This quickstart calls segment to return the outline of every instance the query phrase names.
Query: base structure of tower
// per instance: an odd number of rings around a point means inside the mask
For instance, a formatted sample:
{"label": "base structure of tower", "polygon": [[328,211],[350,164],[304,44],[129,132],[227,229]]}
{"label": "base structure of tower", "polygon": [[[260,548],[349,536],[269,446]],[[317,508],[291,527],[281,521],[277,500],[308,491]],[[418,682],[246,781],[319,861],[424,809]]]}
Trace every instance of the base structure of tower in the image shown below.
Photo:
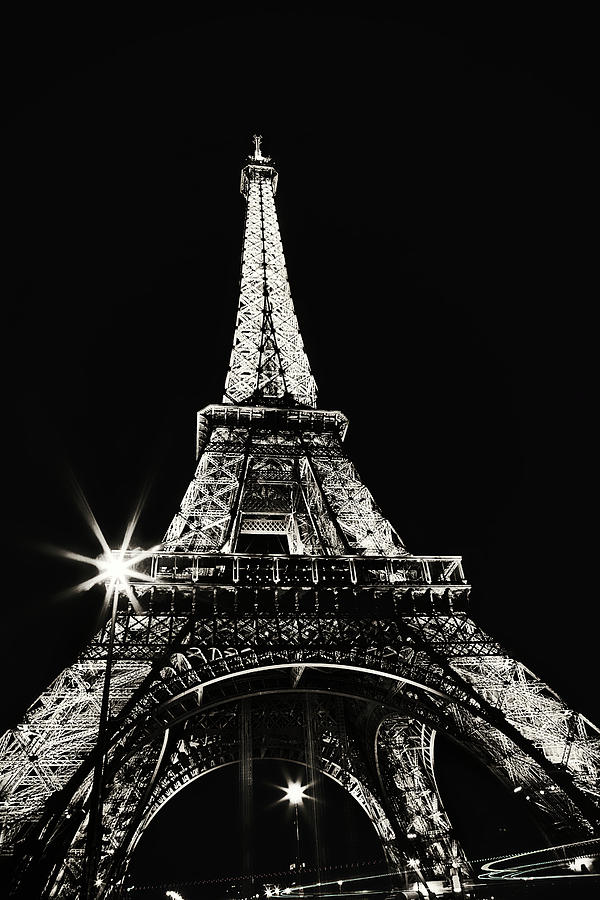
{"label": "base structure of tower", "polygon": [[[439,794],[434,767],[435,735],[441,731],[469,749],[512,790],[519,792],[551,844],[597,836],[600,816],[600,732],[482,630],[468,615],[469,590],[459,557],[412,556],[374,501],[343,448],[348,421],[340,411],[317,409],[315,384],[303,346],[289,288],[274,202],[278,176],[256,137],[255,150],[243,170],[241,186],[247,205],[238,319],[223,401],[198,413],[197,469],[159,549],[132,565],[127,587],[117,592],[113,634],[108,623],[27,712],[22,723],[0,737],[0,849],[15,858],[14,897],[119,897],[132,855],[148,823],[176,793],[199,778],[227,765],[238,770],[241,800],[239,871],[251,881],[253,760],[289,760],[307,767],[315,786],[326,776],[338,782],[367,813],[398,886],[419,885],[427,892],[460,892],[460,882],[472,874]],[[102,745],[98,741],[99,713],[110,649],[110,712]],[[88,834],[93,804],[99,799],[101,820],[91,883]],[[319,842],[318,809],[315,803],[315,870],[324,865],[328,849]],[[92,789],[100,755],[102,776],[99,796]]]}

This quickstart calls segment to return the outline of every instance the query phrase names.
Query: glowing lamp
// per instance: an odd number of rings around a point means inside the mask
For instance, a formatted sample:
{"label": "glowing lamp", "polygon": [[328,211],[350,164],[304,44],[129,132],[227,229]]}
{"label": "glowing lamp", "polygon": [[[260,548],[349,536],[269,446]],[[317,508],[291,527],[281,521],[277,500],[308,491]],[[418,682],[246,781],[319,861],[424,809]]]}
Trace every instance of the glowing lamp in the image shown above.
{"label": "glowing lamp", "polygon": [[284,790],[284,799],[287,799],[293,806],[301,805],[305,796],[306,786],[302,786],[301,782],[296,782],[292,783],[289,783],[287,789]]}

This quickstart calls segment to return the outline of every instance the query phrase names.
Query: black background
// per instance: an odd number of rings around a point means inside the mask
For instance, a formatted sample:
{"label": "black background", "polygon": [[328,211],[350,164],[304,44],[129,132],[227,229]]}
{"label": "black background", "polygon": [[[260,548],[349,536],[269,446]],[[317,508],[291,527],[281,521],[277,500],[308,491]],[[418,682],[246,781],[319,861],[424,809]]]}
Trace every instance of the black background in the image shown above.
{"label": "black background", "polygon": [[78,480],[111,546],[117,546],[139,495],[149,494],[133,543],[146,547],[160,540],[194,471],[195,410],[220,399],[233,336],[243,220],[238,174],[256,131],[279,170],[278,213],[294,301],[323,408],[340,408],[350,419],[347,450],[378,502],[414,554],[461,554],[473,588],[472,615],[576,709],[597,720],[596,669],[594,441],[596,345],[592,238],[597,206],[597,132],[592,119],[593,52],[590,23],[572,16],[430,16],[288,12],[265,3],[251,13],[155,19],[151,15],[57,14],[11,21],[5,31],[5,176],[9,291],[3,305],[5,523],[2,613],[2,724],[11,725],[93,632],[102,597],[57,598],[57,593],[90,573],[39,551],[47,543],[95,555],[99,550],[74,501],[70,473]]}

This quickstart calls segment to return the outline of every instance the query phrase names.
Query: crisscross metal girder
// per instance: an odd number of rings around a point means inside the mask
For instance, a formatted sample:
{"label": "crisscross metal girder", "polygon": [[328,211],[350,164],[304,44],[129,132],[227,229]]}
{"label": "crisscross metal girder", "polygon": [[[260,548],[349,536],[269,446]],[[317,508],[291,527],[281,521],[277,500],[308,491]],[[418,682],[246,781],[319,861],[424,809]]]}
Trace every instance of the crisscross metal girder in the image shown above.
{"label": "crisscross metal girder", "polygon": [[[65,786],[94,746],[97,738],[100,703],[105,667],[105,659],[92,660],[85,653],[77,663],[62,672],[48,689],[28,710],[23,722],[0,737],[0,806],[1,846],[10,846],[27,826],[38,819],[46,801]],[[111,703],[114,714],[118,714],[150,668],[149,661],[119,660],[115,664],[111,681]]]}
{"label": "crisscross metal girder", "polygon": [[[176,635],[188,623],[183,649],[190,661],[190,669],[157,678],[127,714],[128,729],[149,717],[158,725],[164,707],[168,723],[198,707],[199,698],[207,699],[207,683],[249,668],[298,665],[299,661],[315,665],[352,665],[392,675],[401,682],[427,685],[431,715],[445,715],[439,727],[446,727],[471,746],[513,786],[530,787],[535,805],[563,823],[580,821],[561,789],[560,772],[568,773],[579,790],[598,804],[599,792],[597,780],[600,746],[597,732],[586,720],[569,710],[542,683],[517,662],[497,651],[482,653],[481,648],[491,644],[465,616],[408,616],[397,622],[315,615],[245,616],[199,619],[160,615],[119,615],[115,652],[114,710],[118,709],[152,668],[152,661],[169,653]],[[23,828],[39,819],[46,798],[65,785],[95,742],[100,685],[104,669],[105,644],[101,634],[82,657],[28,713],[26,726],[9,731],[2,737],[0,776],[8,789],[4,803],[5,843],[11,845]],[[34,750],[29,749],[30,733],[35,738]]]}
{"label": "crisscross metal girder", "polygon": [[[225,425],[212,428],[198,463],[195,474],[164,537],[162,550],[219,551],[235,542],[240,512],[251,493],[251,485],[265,459],[280,458],[288,468],[286,477],[288,512],[294,516],[294,533],[298,528],[298,539],[294,541],[294,552],[341,554],[351,552],[395,556],[408,554],[401,539],[391,524],[382,514],[373,497],[344,453],[339,431],[318,433],[300,428],[271,431],[263,427],[250,426],[233,430]],[[268,512],[268,493],[265,488],[261,510]],[[282,494],[271,511],[281,512]]]}
{"label": "crisscross metal girder", "polygon": [[[99,877],[103,884],[120,883],[139,838],[152,819],[175,794],[198,778],[218,768],[238,763],[240,758],[239,730],[238,725],[239,703],[202,712],[166,740],[157,737],[111,769],[110,787],[105,800],[105,815],[111,824],[103,849]],[[340,784],[363,808],[375,829],[388,862],[394,868],[399,866],[401,855],[394,831],[379,798],[379,787],[362,760],[360,751],[355,741],[340,741],[336,722],[330,713],[331,697],[323,692],[314,696],[318,738],[317,757],[319,770]],[[306,763],[304,733],[297,701],[283,694],[254,699],[252,711],[253,719],[254,757]],[[53,886],[52,897],[71,897],[77,888],[86,824],[83,820],[73,834],[69,848]]]}
{"label": "crisscross metal girder", "polygon": [[[458,655],[456,645],[456,617],[448,617],[448,645],[444,648],[439,636],[435,647],[423,638],[424,617],[404,617],[397,622],[294,615],[276,619],[257,616],[199,622],[189,638],[195,648],[217,641],[220,656],[205,663],[208,679],[229,678],[239,667],[288,665],[290,658],[335,666],[354,661],[354,665],[392,674],[426,687],[452,710],[451,720],[457,722],[470,743],[477,743],[476,732],[486,740],[478,742],[487,763],[502,770],[506,781],[514,786],[530,785],[540,811],[547,810],[549,793],[558,801],[568,787],[562,773],[568,773],[580,797],[594,797],[597,808],[600,791],[597,778],[600,747],[597,731],[579,715],[566,710],[545,685],[500,651],[495,656],[470,656],[467,641]],[[517,701],[523,710],[528,707],[533,711],[525,727],[513,710],[506,714],[505,705],[514,694],[514,678],[506,678],[506,670],[520,673]],[[463,630],[463,638],[470,636],[478,650],[486,644],[473,624]],[[194,689],[200,675],[191,672],[184,677],[178,692]],[[570,802],[565,803],[558,819],[580,821]],[[531,721],[541,703],[546,715],[537,730]],[[486,672],[488,691],[482,690],[478,680],[482,671]],[[577,729],[564,727],[567,720],[576,722]],[[186,676],[191,678],[190,688],[184,688]],[[558,747],[561,751],[560,763],[555,762]]]}
{"label": "crisscross metal girder", "polygon": [[[219,708],[189,720],[184,731],[177,732],[182,736],[175,742],[176,752],[162,769],[142,820],[137,830],[138,836],[153,817],[175,792],[200,775],[218,765],[238,760],[239,743],[236,731],[239,704]],[[345,741],[343,747],[337,732],[337,724],[328,707],[332,699],[324,693],[313,695],[318,723],[318,750],[321,770],[343,785],[367,812],[383,844],[394,841],[394,832],[377,797],[377,789],[361,759],[356,743]],[[254,758],[279,758],[305,763],[304,729],[297,699],[290,696],[289,691],[262,697],[257,693],[252,702]]]}
{"label": "crisscross metal girder", "polygon": [[[194,551],[220,550],[225,540],[231,521],[233,502],[239,488],[242,465],[244,457],[243,453],[235,452],[212,451],[210,447],[201,456],[194,477],[183,498],[180,509],[173,519],[165,535],[162,545],[164,549],[182,549]],[[215,442],[222,438],[220,431],[226,431],[217,429]]]}
{"label": "crisscross metal girder", "polygon": [[387,789],[387,795],[403,827],[403,833],[410,836],[413,849],[412,855],[420,858],[424,869],[436,875],[446,875],[451,859],[466,875],[470,868],[463,851],[453,846],[452,828],[441,799],[435,777],[433,762],[435,731],[427,725],[406,716],[388,715],[379,723],[375,744],[378,770],[383,783]]}
{"label": "crisscross metal girder", "polygon": [[244,169],[242,184],[247,203],[242,260],[239,302],[233,346],[223,402],[228,403],[272,402],[279,399],[293,405],[316,406],[316,386],[303,345],[291,295],[274,200],[274,183],[276,173],[272,166],[252,164]]}
{"label": "crisscross metal girder", "polygon": [[[585,833],[585,824],[576,808],[553,778],[553,766],[541,766],[531,741],[518,740],[518,733],[500,713],[501,701],[493,705],[479,697],[478,692],[448,665],[430,658],[428,650],[407,639],[410,632],[395,637],[389,623],[361,621],[343,624],[333,619],[323,622],[315,629],[306,619],[303,625],[291,616],[278,623],[265,617],[257,622],[253,617],[240,621],[199,622],[185,632],[180,652],[170,655],[147,683],[145,691],[114,724],[115,742],[110,756],[118,767],[154,738],[189,718],[238,696],[245,690],[244,679],[261,677],[261,671],[278,674],[282,667],[292,672],[301,660],[318,673],[332,666],[327,678],[328,690],[343,691],[343,685],[336,687],[335,674],[356,679],[361,694],[385,705],[388,694],[385,678],[393,677],[398,687],[391,698],[398,711],[448,732],[479,753],[485,763],[503,776],[507,784],[520,786],[532,793],[532,805],[555,833],[566,827]],[[77,805],[85,795],[85,783],[75,780],[71,791]],[[89,762],[80,771],[89,782]],[[589,748],[589,735],[579,738]],[[132,803],[140,798],[131,793]],[[265,696],[264,687],[255,688]],[[305,669],[303,689],[307,689]],[[115,809],[123,806],[115,799]],[[318,639],[322,649],[315,650]],[[78,851],[73,848],[75,862]]]}

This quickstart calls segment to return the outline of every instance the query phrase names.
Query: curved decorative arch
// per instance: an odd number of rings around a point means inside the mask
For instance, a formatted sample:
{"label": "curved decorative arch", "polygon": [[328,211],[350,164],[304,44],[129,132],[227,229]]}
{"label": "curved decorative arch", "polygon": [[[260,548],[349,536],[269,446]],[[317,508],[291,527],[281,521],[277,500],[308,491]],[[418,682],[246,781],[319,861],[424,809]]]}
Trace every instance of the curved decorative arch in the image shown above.
{"label": "curved decorative arch", "polygon": [[[185,726],[180,723],[178,734],[172,735],[161,768],[156,765],[159,754],[159,734],[152,737],[115,770],[114,764],[109,779],[110,788],[106,801],[106,812],[110,815],[112,826],[101,864],[101,877],[107,888],[121,882],[132,854],[145,828],[174,795],[200,777],[225,766],[237,764],[240,759],[237,724],[238,709],[245,698],[232,697],[228,704],[214,705],[211,709],[200,710],[186,721]],[[390,866],[397,867],[400,861],[400,854],[394,831],[378,796],[379,785],[370,779],[366,767],[356,757],[356,747],[349,757],[337,735],[329,734],[323,737],[316,757],[320,772],[340,784],[359,804],[372,822]],[[77,861],[84,838],[86,822],[82,820],[52,896],[71,896],[79,875]],[[255,758],[277,758],[306,765],[301,742],[282,747],[276,743],[253,754]],[[281,704],[278,715],[294,716],[294,704],[305,692],[297,690],[292,703],[289,686],[285,693],[280,692]],[[274,695],[270,694],[257,699],[259,711],[272,712]],[[320,691],[322,702],[331,702],[331,692]],[[127,793],[132,802],[123,804],[123,798]],[[146,782],[140,791],[140,781]]]}
{"label": "curved decorative arch", "polygon": [[[217,706],[244,695],[254,696],[272,688],[271,679],[292,678],[299,672],[304,680],[326,670],[331,690],[338,675],[345,682],[347,691],[430,725],[479,750],[487,765],[503,773],[510,784],[525,782],[531,788],[532,806],[554,829],[562,823],[572,827],[574,821],[586,824],[576,805],[580,795],[567,771],[548,759],[543,750],[499,709],[502,694],[469,679],[469,664],[479,677],[485,666],[474,657],[448,661],[435,651],[435,642],[425,643],[411,625],[400,621],[320,619],[298,614],[288,623],[291,630],[282,635],[280,621],[265,616],[242,618],[238,615],[233,628],[231,619],[196,620],[175,653],[170,653],[159,670],[149,674],[137,694],[113,723],[109,768],[116,772],[142,747],[149,746],[158,735],[212,706]],[[69,788],[71,797],[85,804],[85,779],[91,768],[89,756]],[[56,816],[41,822],[43,840],[57,827],[64,839],[65,824]],[[76,849],[77,839],[74,831],[69,845]],[[138,804],[141,797],[132,797],[131,803]],[[348,691],[349,680],[355,687]]]}
{"label": "curved decorative arch", "polygon": [[[576,821],[584,834],[590,832],[599,814],[590,794],[599,792],[596,761],[600,759],[600,746],[585,733],[585,723],[580,723],[581,739],[566,734],[564,747],[573,746],[565,766],[557,760],[556,740],[536,741],[536,726],[531,722],[534,699],[541,713],[560,704],[534,676],[526,676],[516,662],[507,667],[504,657],[464,657],[447,661],[414,633],[397,622],[357,621],[336,624],[337,630],[343,630],[344,642],[330,648],[314,620],[304,623],[299,615],[295,622],[305,647],[275,642],[268,619],[251,619],[253,642],[238,628],[235,644],[228,640],[211,659],[196,646],[192,655],[179,654],[179,667],[166,672],[162,687],[166,689],[152,713],[153,725],[181,720],[210,699],[223,681],[239,679],[250,672],[257,674],[273,670],[298,667],[362,672],[377,679],[389,679],[402,687],[402,699],[417,700],[434,715],[434,728],[442,721],[458,739],[475,745],[489,764],[502,770],[512,787],[530,785],[533,805],[544,815],[553,819],[553,828],[572,827]],[[519,691],[531,693],[527,722],[519,721],[506,706],[508,697],[517,693],[513,685],[516,678]],[[264,645],[256,639],[261,630],[264,636]],[[379,697],[385,697],[387,691],[378,690]]]}

